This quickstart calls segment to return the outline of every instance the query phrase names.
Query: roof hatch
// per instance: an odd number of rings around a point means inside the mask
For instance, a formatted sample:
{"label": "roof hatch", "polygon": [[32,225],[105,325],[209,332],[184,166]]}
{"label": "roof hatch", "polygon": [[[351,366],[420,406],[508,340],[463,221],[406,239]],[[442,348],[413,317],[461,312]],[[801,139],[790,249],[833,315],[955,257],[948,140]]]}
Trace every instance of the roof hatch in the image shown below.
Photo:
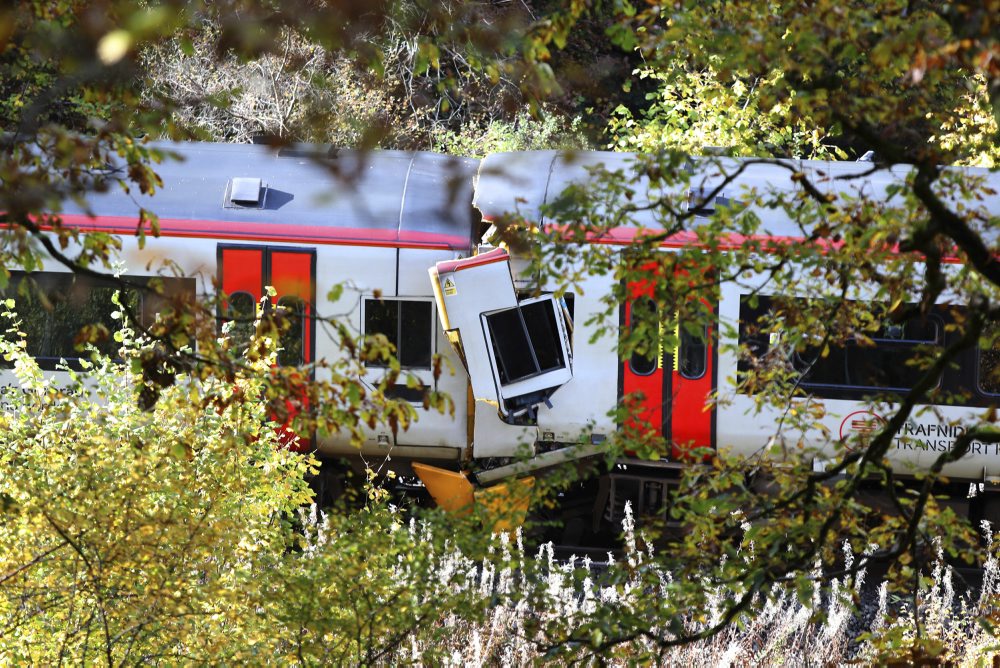
{"label": "roof hatch", "polygon": [[231,179],[227,184],[224,202],[224,208],[240,208],[259,209],[263,208],[267,187],[260,178],[237,177]]}

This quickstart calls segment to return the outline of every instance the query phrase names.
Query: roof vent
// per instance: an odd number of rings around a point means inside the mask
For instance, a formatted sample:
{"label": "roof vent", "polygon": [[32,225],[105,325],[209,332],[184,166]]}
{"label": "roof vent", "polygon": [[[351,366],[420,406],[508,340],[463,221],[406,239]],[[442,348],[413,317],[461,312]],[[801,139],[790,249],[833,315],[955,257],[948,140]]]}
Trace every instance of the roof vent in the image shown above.
{"label": "roof vent", "polygon": [[715,189],[707,187],[689,189],[687,195],[687,210],[696,216],[709,217],[715,213],[715,203],[726,197],[717,195],[714,200],[709,200],[708,197]]}
{"label": "roof vent", "polygon": [[717,189],[713,187],[690,188],[687,193],[687,210],[696,216],[705,217],[710,217],[715,214],[717,208],[742,209],[746,204],[742,201],[733,199],[725,192],[717,193],[713,200],[709,200],[708,196]]}
{"label": "roof vent", "polygon": [[224,208],[240,208],[259,209],[263,208],[267,187],[259,178],[240,177],[231,179],[227,184],[224,202]]}

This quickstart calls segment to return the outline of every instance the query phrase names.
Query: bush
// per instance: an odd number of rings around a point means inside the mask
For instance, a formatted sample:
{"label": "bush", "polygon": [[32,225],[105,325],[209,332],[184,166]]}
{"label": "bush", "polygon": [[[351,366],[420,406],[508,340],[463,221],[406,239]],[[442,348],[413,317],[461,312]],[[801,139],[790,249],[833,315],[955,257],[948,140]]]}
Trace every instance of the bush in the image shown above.
{"label": "bush", "polygon": [[480,124],[471,124],[460,131],[437,129],[430,134],[432,150],[449,154],[481,158],[490,153],[554,149],[565,150],[585,150],[591,147],[580,127],[580,118],[568,119],[553,110],[543,108],[537,118],[525,111],[520,112],[510,121],[494,119]]}
{"label": "bush", "polygon": [[[245,399],[260,394],[251,369],[231,385],[186,379],[163,391],[162,398],[149,413],[137,409],[135,382],[127,367],[97,354],[82,373],[70,372],[67,386],[43,374],[14,335],[0,341],[0,352],[16,374],[20,385],[2,388],[4,412],[0,414],[0,496],[4,518],[0,526],[0,663],[105,662],[118,664],[150,659],[197,660],[216,655],[242,634],[253,613],[241,604],[256,577],[260,555],[286,552],[290,538],[286,518],[311,496],[303,477],[314,461],[279,448],[261,401]],[[139,344],[120,331],[126,358],[138,354]]]}
{"label": "bush", "polygon": [[[519,536],[488,536],[474,518],[452,519],[436,511],[410,519],[373,488],[366,507],[318,513],[304,479],[315,460],[281,448],[260,390],[274,355],[244,367],[233,384],[180,377],[148,413],[136,408],[139,389],[127,366],[96,353],[63,387],[42,373],[11,326],[0,348],[20,382],[0,389],[0,663],[326,663],[379,664],[405,663],[530,665],[544,660],[623,664],[651,661],[692,664],[807,663],[821,655],[825,662],[939,659],[974,662],[991,650],[995,638],[975,621],[993,617],[999,570],[990,556],[979,601],[957,597],[942,557],[910,605],[892,605],[883,586],[879,611],[869,596],[866,637],[856,610],[862,581],[835,580],[825,593],[795,591],[794,580],[759,596],[719,633],[711,632],[745,590],[706,573],[698,582],[670,570],[668,558],[646,547],[626,508],[624,554],[603,564],[556,559],[551,544],[529,557]],[[125,359],[142,353],[127,329],[118,333]],[[734,558],[749,567],[756,559],[752,542]]]}

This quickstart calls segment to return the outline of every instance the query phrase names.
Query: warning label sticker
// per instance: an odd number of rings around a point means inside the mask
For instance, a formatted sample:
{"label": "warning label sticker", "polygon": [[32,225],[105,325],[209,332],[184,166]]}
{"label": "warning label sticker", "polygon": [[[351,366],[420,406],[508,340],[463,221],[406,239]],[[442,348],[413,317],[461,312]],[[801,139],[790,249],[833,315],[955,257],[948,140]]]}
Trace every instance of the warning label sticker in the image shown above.
{"label": "warning label sticker", "polygon": [[457,294],[457,288],[453,278],[449,277],[445,279],[444,286],[444,292],[446,296],[453,296]]}

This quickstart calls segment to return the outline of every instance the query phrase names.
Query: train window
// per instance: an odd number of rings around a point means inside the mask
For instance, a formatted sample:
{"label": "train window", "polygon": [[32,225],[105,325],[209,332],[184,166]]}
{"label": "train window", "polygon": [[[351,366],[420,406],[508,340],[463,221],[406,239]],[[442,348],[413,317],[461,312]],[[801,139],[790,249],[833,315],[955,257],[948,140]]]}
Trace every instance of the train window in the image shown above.
{"label": "train window", "polygon": [[826,357],[821,356],[818,349],[809,349],[795,356],[796,367],[803,375],[802,385],[837,385],[870,389],[907,390],[913,387],[922,375],[923,370],[909,362],[919,356],[921,346],[935,345],[939,337],[937,323],[930,319],[913,319],[902,323],[887,323],[871,339],[874,345],[861,345],[852,341],[843,346],[831,347]]}
{"label": "train window", "polygon": [[404,367],[431,367],[433,340],[433,317],[431,303],[419,301],[401,301],[400,306],[400,333],[399,337],[402,347],[399,360]]}
{"label": "train window", "polygon": [[[112,312],[123,310],[112,301],[115,292],[126,313],[130,313],[144,326],[151,325],[165,305],[166,299],[181,293],[194,295],[194,279],[156,278],[155,291],[149,277],[122,277],[139,287],[132,289],[124,288],[110,279],[100,279],[60,272],[11,272],[11,279],[1,297],[15,299],[15,312],[21,321],[20,330],[24,333],[28,351],[43,369],[52,370],[62,359],[72,366],[85,355],[77,346],[82,332],[89,326],[103,326],[110,334],[122,327],[122,321],[112,318]],[[119,346],[111,335],[93,343],[101,353],[115,357]],[[151,285],[149,289],[143,289],[142,285]]]}
{"label": "train window", "polygon": [[683,378],[694,380],[700,378],[705,374],[707,367],[707,356],[708,348],[706,343],[707,337],[704,329],[696,334],[692,334],[685,328],[681,326],[679,336],[678,363],[678,371]]}
{"label": "train window", "polygon": [[513,308],[487,316],[491,338],[498,362],[501,383],[508,384],[540,372],[535,360],[526,328],[519,308]]}
{"label": "train window", "polygon": [[560,343],[553,299],[544,299],[494,313],[485,316],[498,365],[498,371],[501,383],[507,385],[549,371],[566,367]]}
{"label": "train window", "polygon": [[[433,315],[430,301],[380,299],[364,299],[364,332],[366,336],[382,334],[395,346],[397,359],[402,367],[418,368],[430,368],[433,352]],[[369,362],[369,366],[387,366],[386,362]]]}
{"label": "train window", "polygon": [[[801,376],[800,386],[822,395],[825,387],[834,390],[873,390],[906,391],[913,387],[922,375],[923,370],[911,362],[923,354],[929,346],[939,346],[942,341],[942,329],[937,316],[913,318],[900,323],[887,322],[871,337],[871,344],[849,341],[840,346],[829,346],[825,357],[817,346],[794,353],[783,353]],[[745,373],[749,368],[750,358],[764,359],[779,339],[772,340],[772,334],[759,325],[763,318],[772,311],[773,299],[759,296],[757,308],[750,308],[748,298],[741,299],[740,324],[740,344],[749,354],[740,359],[737,373]]]}
{"label": "train window", "polygon": [[[638,375],[650,375],[656,370],[659,351],[659,346],[655,345],[643,350],[635,350],[629,360],[629,366],[632,372]],[[630,319],[631,324],[641,321],[659,324],[658,310],[655,301],[648,298],[644,298],[635,301],[631,306]]]}
{"label": "train window", "polygon": [[280,366],[294,366],[301,365],[304,361],[304,355],[305,331],[303,317],[305,309],[303,300],[293,296],[286,296],[279,299],[277,305],[281,317],[288,320],[280,322],[282,329],[280,337],[277,361]]}
{"label": "train window", "polygon": [[1000,322],[995,321],[988,324],[984,330],[978,353],[978,386],[981,392],[992,395],[1000,395]]}
{"label": "train window", "polygon": [[232,345],[232,349],[241,355],[246,351],[254,332],[256,312],[256,301],[253,295],[244,291],[239,291],[229,295],[228,301],[227,318],[233,323],[229,331],[229,338]]}
{"label": "train window", "polygon": [[[562,297],[556,300],[557,307],[562,311],[563,319],[571,338],[574,330],[575,294],[571,292],[566,292]],[[515,291],[519,303],[524,302],[530,302],[535,300],[537,294],[535,290],[517,289]],[[543,298],[553,294],[551,293],[546,293]]]}
{"label": "train window", "polygon": [[765,328],[768,310],[765,304],[753,304],[748,296],[741,296],[740,305],[738,338],[739,350],[737,365],[737,382],[741,384],[745,381],[749,372],[764,361],[769,351],[769,335]]}

